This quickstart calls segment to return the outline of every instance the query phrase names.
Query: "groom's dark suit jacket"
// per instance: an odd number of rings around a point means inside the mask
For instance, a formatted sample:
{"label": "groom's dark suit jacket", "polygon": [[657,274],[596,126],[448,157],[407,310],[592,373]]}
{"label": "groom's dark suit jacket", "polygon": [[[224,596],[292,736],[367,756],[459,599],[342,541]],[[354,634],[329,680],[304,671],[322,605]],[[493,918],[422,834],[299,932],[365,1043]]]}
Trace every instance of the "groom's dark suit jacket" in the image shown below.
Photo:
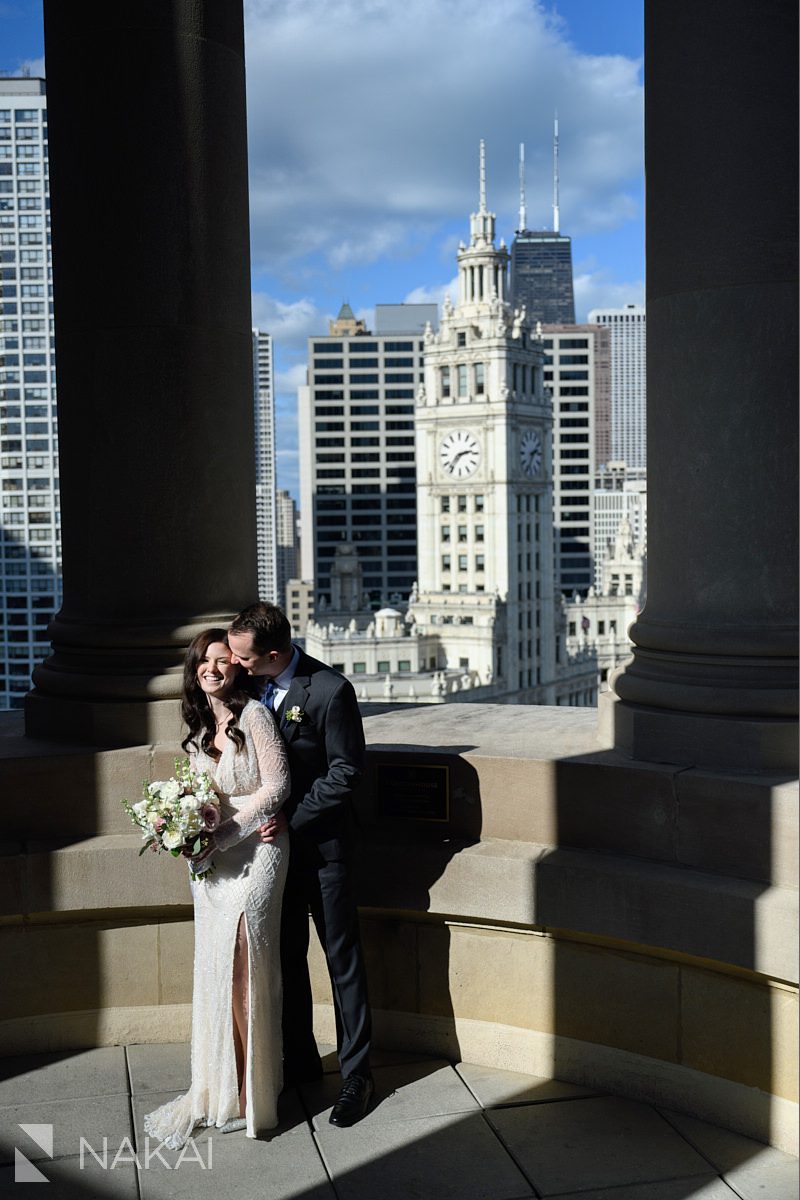
{"label": "groom's dark suit jacket", "polygon": [[[301,651],[294,678],[276,715],[286,746],[291,776],[291,793],[284,807],[292,835],[293,846],[299,849],[303,844],[316,846],[323,859],[329,862],[346,859],[353,823],[352,796],[363,770],[365,744],[362,723],[354,690],[350,682],[335,670]],[[303,713],[299,721],[291,721],[287,716],[294,706]]]}

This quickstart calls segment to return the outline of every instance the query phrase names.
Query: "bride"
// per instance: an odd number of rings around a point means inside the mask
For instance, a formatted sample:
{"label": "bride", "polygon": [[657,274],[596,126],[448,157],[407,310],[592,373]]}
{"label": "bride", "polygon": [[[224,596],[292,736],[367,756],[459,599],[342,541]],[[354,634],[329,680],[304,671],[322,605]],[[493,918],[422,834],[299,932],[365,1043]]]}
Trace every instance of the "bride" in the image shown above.
{"label": "bride", "polygon": [[193,885],[195,950],[194,963],[190,1091],[144,1117],[145,1131],[175,1150],[183,1146],[196,1125],[211,1125],[225,1132],[244,1128],[249,1138],[277,1124],[277,1099],[282,1085],[280,913],[289,852],[287,832],[266,844],[258,838],[259,827],[269,824],[289,793],[289,774],[283,743],[271,713],[239,688],[239,666],[232,663],[225,630],[216,628],[200,633],[188,647],[184,671],[182,717],[189,730],[182,744],[197,771],[208,771],[221,798],[222,820],[205,851],[192,862],[196,872],[213,867]]}

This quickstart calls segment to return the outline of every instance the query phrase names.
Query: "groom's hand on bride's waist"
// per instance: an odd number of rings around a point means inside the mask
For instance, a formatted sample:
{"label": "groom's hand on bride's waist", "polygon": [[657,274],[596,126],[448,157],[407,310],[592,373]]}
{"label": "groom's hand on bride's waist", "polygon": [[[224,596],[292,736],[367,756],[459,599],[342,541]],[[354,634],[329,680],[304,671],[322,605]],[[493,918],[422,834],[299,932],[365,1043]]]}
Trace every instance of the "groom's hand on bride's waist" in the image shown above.
{"label": "groom's hand on bride's waist", "polygon": [[264,824],[258,830],[261,841],[265,843],[272,843],[282,834],[288,830],[288,820],[281,809],[275,814]]}

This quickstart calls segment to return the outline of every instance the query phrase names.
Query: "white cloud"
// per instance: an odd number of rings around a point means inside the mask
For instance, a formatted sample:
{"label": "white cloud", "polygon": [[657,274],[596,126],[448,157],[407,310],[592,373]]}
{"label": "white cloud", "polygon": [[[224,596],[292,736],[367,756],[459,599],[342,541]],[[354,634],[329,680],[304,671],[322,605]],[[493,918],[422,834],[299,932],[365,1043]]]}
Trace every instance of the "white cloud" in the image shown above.
{"label": "white cloud", "polygon": [[305,351],[306,339],[327,327],[325,316],[312,300],[306,297],[294,302],[285,303],[263,292],[257,292],[252,294],[252,315],[254,327],[271,334],[275,343],[280,343],[283,348]]}
{"label": "white cloud", "polygon": [[403,303],[437,303],[440,307],[447,295],[455,303],[458,293],[458,275],[444,284],[425,286],[420,286],[415,288],[405,296]]}
{"label": "white cloud", "polygon": [[384,258],[401,258],[477,205],[477,142],[487,140],[488,199],[507,235],[516,226],[518,142],[526,142],[528,220],[534,226],[550,222],[552,113],[558,108],[561,134],[561,225],[573,235],[619,226],[636,213],[635,182],[642,170],[642,97],[638,63],[621,56],[587,56],[568,44],[561,23],[537,0],[465,0],[339,0],[246,0],[253,252],[256,266],[284,270],[308,253],[320,253],[334,271]]}
{"label": "white cloud", "polygon": [[20,60],[16,74],[23,76],[27,76],[35,78],[45,78],[45,59],[42,57]]}
{"label": "white cloud", "polygon": [[288,394],[295,395],[298,388],[306,383],[307,373],[307,367],[304,361],[293,365],[284,370],[276,371],[274,383],[276,394]]}
{"label": "white cloud", "polygon": [[643,280],[632,282],[619,282],[609,277],[609,272],[604,269],[575,275],[574,284],[576,319],[580,322],[585,322],[588,318],[588,313],[595,308],[621,308],[628,304],[645,304],[645,285]]}

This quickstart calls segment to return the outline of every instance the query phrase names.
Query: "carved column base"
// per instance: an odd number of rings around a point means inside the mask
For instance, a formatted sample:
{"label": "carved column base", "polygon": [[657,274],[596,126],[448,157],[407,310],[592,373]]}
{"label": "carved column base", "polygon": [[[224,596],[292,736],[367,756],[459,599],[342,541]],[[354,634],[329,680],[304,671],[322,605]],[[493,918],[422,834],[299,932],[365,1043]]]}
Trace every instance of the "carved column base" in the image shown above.
{"label": "carved column base", "polygon": [[733,716],[658,708],[622,700],[612,691],[605,691],[599,697],[599,737],[604,746],[617,749],[632,759],[746,773],[775,773],[796,775],[798,768],[798,728],[796,719],[788,717]]}
{"label": "carved column base", "polygon": [[142,701],[95,701],[47,695],[35,689],[25,699],[25,732],[28,737],[71,742],[105,749],[162,743],[177,746],[182,735],[178,699]]}
{"label": "carved column base", "polygon": [[25,698],[25,728],[27,736],[70,741],[99,746],[112,747],[180,741],[179,699],[181,695],[185,647],[199,631],[212,627],[228,628],[233,613],[209,613],[187,622],[131,622],[129,626],[117,624],[89,624],[57,616],[48,628],[53,641],[53,654],[33,671],[34,690]]}

